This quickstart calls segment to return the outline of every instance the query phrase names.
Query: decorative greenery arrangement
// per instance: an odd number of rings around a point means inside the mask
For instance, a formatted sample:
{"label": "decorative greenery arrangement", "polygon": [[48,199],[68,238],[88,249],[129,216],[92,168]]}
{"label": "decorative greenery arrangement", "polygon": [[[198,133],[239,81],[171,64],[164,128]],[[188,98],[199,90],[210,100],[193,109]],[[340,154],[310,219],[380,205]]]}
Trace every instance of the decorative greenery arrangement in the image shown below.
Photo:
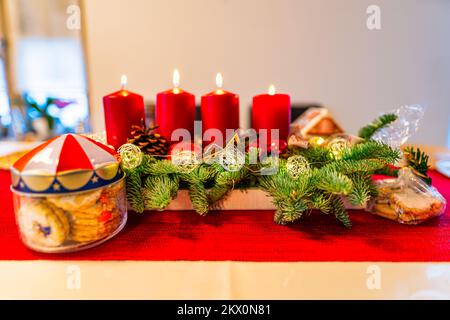
{"label": "decorative greenery arrangement", "polygon": [[[379,173],[395,175],[396,171],[391,169],[401,157],[401,152],[383,143],[369,139],[378,130],[395,121],[396,115],[384,115],[360,131],[361,141],[352,145],[348,142],[334,147],[332,139],[328,144],[311,146],[307,149],[290,147],[280,158],[267,157],[264,161],[252,164],[250,151],[245,154],[245,164],[238,171],[227,171],[217,162],[209,163],[201,161],[188,170],[166,159],[162,160],[145,154],[140,165],[132,169],[124,167],[127,177],[127,195],[129,203],[135,211],[140,213],[147,209],[165,210],[180,189],[187,189],[193,206],[198,214],[206,215],[210,209],[220,207],[220,203],[233,188],[262,188],[272,197],[276,210],[274,220],[280,224],[292,223],[309,214],[314,208],[327,215],[333,214],[344,226],[351,228],[351,223],[343,201],[344,197],[354,206],[364,206],[373,197],[377,197],[377,191],[371,179],[372,174]],[[426,175],[428,157],[419,152],[409,151],[409,163],[419,172]],[[271,175],[264,175],[261,170],[273,167],[276,171]],[[276,161],[279,166],[273,166]]]}

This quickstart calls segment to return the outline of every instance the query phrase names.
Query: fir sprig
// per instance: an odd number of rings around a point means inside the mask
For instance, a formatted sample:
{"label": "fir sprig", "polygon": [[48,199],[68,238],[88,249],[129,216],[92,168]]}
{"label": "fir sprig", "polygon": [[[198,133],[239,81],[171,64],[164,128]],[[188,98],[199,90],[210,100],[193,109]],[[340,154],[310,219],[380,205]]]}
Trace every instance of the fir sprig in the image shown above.
{"label": "fir sprig", "polygon": [[368,125],[360,129],[359,134],[358,132],[359,137],[360,137],[367,140],[371,139],[372,137],[377,131],[386,126],[397,120],[397,115],[393,114],[384,114]]}
{"label": "fir sprig", "polygon": [[353,188],[348,198],[351,204],[358,206],[366,205],[370,199],[376,189],[374,186],[370,175],[353,175],[351,177],[353,184]]}
{"label": "fir sprig", "polygon": [[418,148],[416,149],[412,147],[408,147],[404,149],[404,155],[409,167],[411,167],[419,177],[421,177],[427,184],[431,184],[432,180],[428,175],[428,171],[430,167],[428,163],[429,161],[429,156],[423,152]]}
{"label": "fir sprig", "polygon": [[357,144],[343,151],[342,158],[344,160],[352,160],[373,159],[377,159],[381,160],[386,163],[393,164],[401,158],[401,155],[399,150],[391,148],[389,145],[379,142],[370,140],[365,142]]}
{"label": "fir sprig", "polygon": [[142,189],[141,172],[137,170],[126,171],[126,188],[127,194],[126,192],[128,202],[131,206],[134,211],[138,213],[144,213],[145,207],[142,195]]}
{"label": "fir sprig", "polygon": [[178,190],[179,186],[179,182],[177,176],[161,175],[156,176],[148,176],[144,182],[143,195],[144,202],[146,207],[161,210],[165,209],[170,203],[175,196]]}
{"label": "fir sprig", "polygon": [[349,228],[353,227],[349,216],[345,208],[345,206],[341,198],[337,196],[334,196],[331,202],[335,216],[345,227]]}
{"label": "fir sprig", "polygon": [[352,181],[345,175],[339,172],[333,170],[328,167],[326,167],[316,172],[314,179],[315,188],[325,191],[330,194],[347,195],[352,191],[353,185]]}

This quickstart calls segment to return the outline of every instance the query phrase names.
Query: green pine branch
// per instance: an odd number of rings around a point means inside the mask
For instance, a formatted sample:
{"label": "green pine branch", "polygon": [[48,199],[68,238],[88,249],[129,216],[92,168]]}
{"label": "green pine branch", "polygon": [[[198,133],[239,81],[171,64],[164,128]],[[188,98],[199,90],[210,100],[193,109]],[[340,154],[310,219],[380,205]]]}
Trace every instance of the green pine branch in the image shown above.
{"label": "green pine branch", "polygon": [[126,171],[126,193],[128,202],[132,208],[135,212],[140,213],[144,212],[145,207],[142,195],[142,184],[140,172],[137,170]]}
{"label": "green pine branch", "polygon": [[331,198],[333,198],[328,194],[327,194],[320,192],[316,192],[312,197],[310,201],[310,208],[319,210],[323,213],[326,214],[330,214],[333,210],[331,202]]}
{"label": "green pine branch", "polygon": [[215,179],[215,183],[209,191],[209,201],[211,205],[213,205],[224,199],[229,192],[233,189],[242,181],[247,177],[248,172],[245,168],[235,172],[229,172],[224,170],[216,175]]}
{"label": "green pine branch", "polygon": [[391,148],[389,145],[380,142],[374,141],[368,141],[354,145],[350,148],[344,150],[342,154],[342,160],[351,160],[374,159],[378,159],[383,161],[388,164],[394,164],[401,158],[401,154],[399,150]]}
{"label": "green pine branch", "polygon": [[347,195],[352,191],[353,185],[351,180],[345,175],[328,167],[325,167],[315,172],[314,180],[316,188],[332,194]]}
{"label": "green pine branch", "polygon": [[324,169],[333,171],[338,172],[342,174],[347,175],[355,173],[372,173],[380,169],[385,167],[387,165],[383,161],[376,159],[365,159],[361,160],[340,160],[329,164],[322,169]]}
{"label": "green pine branch", "polygon": [[180,174],[181,179],[187,182],[188,186],[189,194],[192,204],[197,213],[201,215],[206,215],[209,210],[209,205],[210,205],[208,192],[205,186],[210,180],[214,179],[217,174],[217,169],[213,166],[204,164],[199,166],[189,173]]}
{"label": "green pine branch", "polygon": [[346,212],[345,206],[342,200],[339,196],[334,196],[331,203],[332,205],[335,216],[345,227],[349,228],[353,227],[349,216],[347,210]]}
{"label": "green pine branch", "polygon": [[155,161],[151,161],[144,163],[141,169],[143,175],[160,175],[175,174],[179,172],[179,169],[169,160],[159,160]]}
{"label": "green pine branch", "polygon": [[197,183],[191,183],[189,186],[189,194],[191,201],[192,204],[195,210],[198,214],[203,216],[207,214],[209,210],[209,199],[207,191],[203,183],[199,182]]}
{"label": "green pine branch", "polygon": [[167,175],[162,175],[158,176],[147,176],[147,177],[144,183],[143,194],[144,203],[146,208],[150,208],[160,210],[164,210],[170,203],[175,196],[178,190],[179,185],[179,181],[176,175],[171,176]]}
{"label": "green pine branch", "polygon": [[369,175],[363,175],[357,174],[351,176],[353,184],[353,188],[348,198],[351,204],[357,206],[362,205],[366,205],[372,196],[374,190],[376,190]]}
{"label": "green pine branch", "polygon": [[423,152],[418,148],[416,149],[412,147],[408,147],[404,149],[404,155],[409,167],[411,167],[419,177],[421,177],[427,184],[431,185],[432,179],[428,175],[428,171],[430,167],[429,164],[429,156]]}
{"label": "green pine branch", "polygon": [[398,117],[394,114],[384,114],[366,126],[360,129],[358,135],[362,138],[367,140],[371,139],[374,134],[380,129],[385,127],[393,122],[397,120]]}
{"label": "green pine branch", "polygon": [[299,150],[299,154],[305,157],[311,165],[313,167],[315,167],[320,168],[320,167],[329,163],[333,161],[333,159],[329,150],[329,149],[319,146],[317,147],[311,147],[307,149],[303,149]]}

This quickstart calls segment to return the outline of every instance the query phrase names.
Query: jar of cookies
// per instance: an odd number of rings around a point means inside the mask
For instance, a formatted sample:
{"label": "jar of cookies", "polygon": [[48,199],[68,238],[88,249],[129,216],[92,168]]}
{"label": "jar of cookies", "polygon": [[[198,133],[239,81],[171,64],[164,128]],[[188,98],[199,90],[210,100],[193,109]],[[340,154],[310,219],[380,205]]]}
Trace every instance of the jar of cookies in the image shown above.
{"label": "jar of cookies", "polygon": [[124,174],[120,168],[118,155],[113,149],[87,137],[73,134],[68,134],[51,139],[29,152],[16,162],[11,169],[12,179],[11,189],[13,193],[16,219],[21,237],[26,246],[36,251],[48,253],[72,252],[98,245],[116,235],[126,225],[127,213]]}

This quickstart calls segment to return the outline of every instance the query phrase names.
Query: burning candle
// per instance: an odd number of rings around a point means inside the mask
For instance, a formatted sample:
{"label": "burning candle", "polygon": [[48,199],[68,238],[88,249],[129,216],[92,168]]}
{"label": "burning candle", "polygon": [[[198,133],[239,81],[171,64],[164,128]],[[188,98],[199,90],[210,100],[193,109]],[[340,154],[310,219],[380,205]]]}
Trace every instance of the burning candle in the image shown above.
{"label": "burning candle", "polygon": [[[291,118],[291,107],[290,96],[286,94],[275,94],[275,87],[271,84],[268,94],[264,94],[258,95],[253,98],[252,117],[252,127],[257,131],[263,129],[267,129],[267,139],[266,141],[270,143],[271,139],[272,139],[270,130],[275,129],[279,129],[279,139],[287,141],[289,133]],[[262,132],[259,138],[263,139],[264,135]]]}
{"label": "burning candle", "polygon": [[[173,73],[173,88],[158,94],[157,97],[155,114],[156,124],[160,127],[156,130],[169,141],[173,142],[177,142],[180,140],[180,136],[176,134],[173,136],[174,131],[178,129],[185,129],[184,133],[188,132],[190,136],[188,140],[192,141],[194,136],[195,106],[195,95],[180,89],[180,73],[176,68]],[[178,132],[183,136],[183,140],[188,138],[182,132]]]}
{"label": "burning candle", "polygon": [[[235,130],[239,129],[239,96],[235,94],[222,89],[223,83],[223,78],[221,73],[217,73],[216,80],[217,90],[214,91],[202,96],[201,101],[202,128],[205,144],[215,142],[223,145],[227,139],[226,133],[227,129]],[[210,129],[217,129],[222,135],[222,141],[218,141],[215,137],[205,137],[205,132]]]}
{"label": "burning candle", "polygon": [[121,79],[121,90],[108,95],[103,98],[105,123],[107,139],[107,143],[117,149],[123,144],[125,144],[131,132],[132,125],[141,125],[143,120],[145,120],[145,113],[144,100],[142,96],[126,90],[125,89],[127,82],[127,78],[124,74]]}

